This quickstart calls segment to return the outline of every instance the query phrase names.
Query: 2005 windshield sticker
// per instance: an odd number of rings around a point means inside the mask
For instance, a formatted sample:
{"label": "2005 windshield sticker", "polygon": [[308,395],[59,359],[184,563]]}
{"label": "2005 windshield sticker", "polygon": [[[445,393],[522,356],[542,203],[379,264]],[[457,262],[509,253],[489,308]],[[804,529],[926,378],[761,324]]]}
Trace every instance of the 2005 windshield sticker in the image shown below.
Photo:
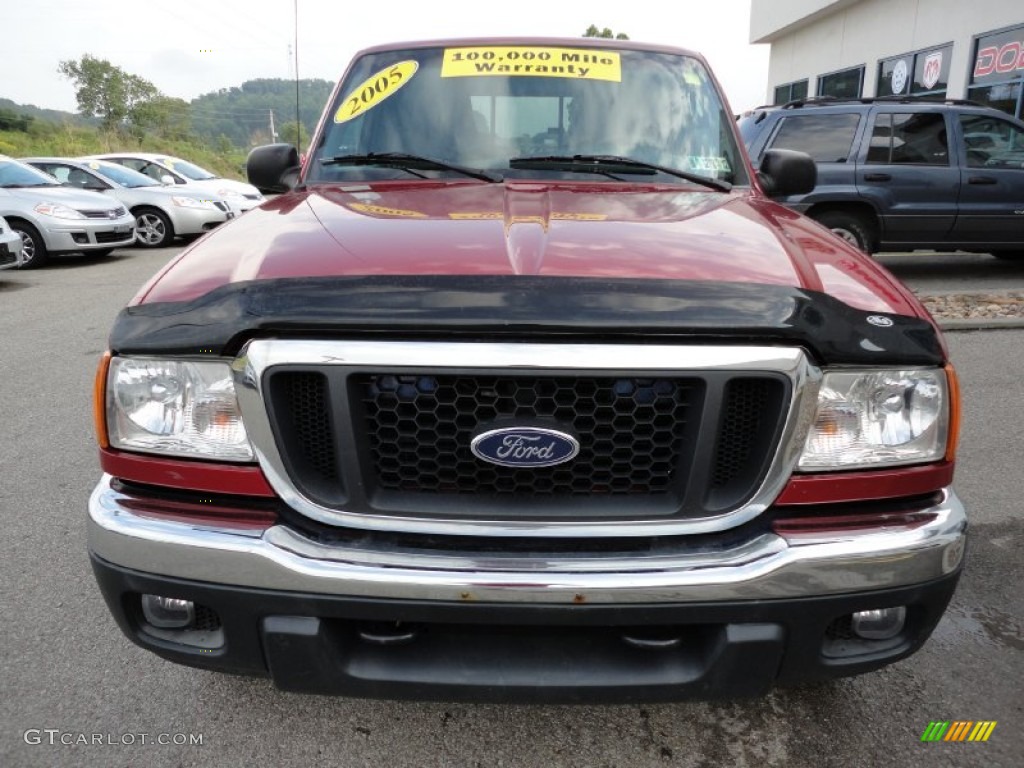
{"label": "2005 windshield sticker", "polygon": [[497,76],[526,76],[572,78],[621,82],[621,62],[619,52],[589,49],[523,46],[483,46],[445,49],[440,77]]}
{"label": "2005 windshield sticker", "polygon": [[405,60],[389,66],[373,74],[353,89],[343,100],[334,117],[334,122],[340,124],[360,116],[394,94],[411,79],[420,66],[416,60]]}

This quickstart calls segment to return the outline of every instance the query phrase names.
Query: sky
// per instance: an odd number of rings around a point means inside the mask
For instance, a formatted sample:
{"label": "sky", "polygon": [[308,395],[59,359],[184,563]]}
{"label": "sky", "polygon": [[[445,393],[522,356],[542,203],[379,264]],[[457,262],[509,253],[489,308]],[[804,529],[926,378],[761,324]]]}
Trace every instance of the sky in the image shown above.
{"label": "sky", "polygon": [[5,53],[0,60],[0,97],[44,108],[77,111],[73,83],[57,72],[58,62],[91,54],[150,81],[164,94],[186,100],[256,78],[294,78],[297,2],[298,76],[336,81],[356,51],[374,44],[425,39],[509,35],[514,36],[577,37],[591,24],[628,34],[632,40],[684,47],[704,54],[722,85],[734,113],[766,102],[768,45],[748,45],[750,0],[519,0],[491,1],[443,0],[425,1],[281,0],[0,0]]}

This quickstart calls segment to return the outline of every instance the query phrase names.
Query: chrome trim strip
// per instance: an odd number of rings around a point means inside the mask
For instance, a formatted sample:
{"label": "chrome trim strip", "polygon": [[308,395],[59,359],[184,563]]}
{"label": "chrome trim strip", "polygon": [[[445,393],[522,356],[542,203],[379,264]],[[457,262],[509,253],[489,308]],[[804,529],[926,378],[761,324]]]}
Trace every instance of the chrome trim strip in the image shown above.
{"label": "chrome trim strip", "polygon": [[[363,529],[458,535],[565,537],[629,537],[714,532],[737,526],[761,514],[782,490],[795,467],[812,418],[822,374],[799,348],[781,347],[727,346],[394,342],[257,339],[249,343],[232,363],[237,398],[246,429],[268,483],[286,503],[307,517],[331,525]],[[301,494],[289,478],[272,432],[264,400],[263,376],[272,366],[283,365],[407,367],[411,370],[457,368],[540,370],[601,370],[625,372],[661,371],[688,375],[705,371],[775,372],[789,377],[793,394],[779,446],[761,486],[745,506],[726,514],[683,520],[654,519],[619,521],[528,521],[374,515],[324,507]]]}
{"label": "chrome trim strip", "polygon": [[596,553],[542,555],[407,552],[368,545],[326,546],[309,540],[280,525],[261,533],[142,517],[121,502],[127,498],[110,487],[110,477],[105,475],[90,498],[88,528],[89,550],[107,562],[151,574],[237,586],[321,594],[436,601],[569,604],[590,603],[615,604],[792,598],[846,593],[919,584],[945,575],[958,568],[967,530],[963,505],[950,488],[933,507],[919,511],[934,514],[935,520],[913,529],[826,533],[788,540],[774,534],[760,534],[736,546],[695,548],[682,543],[676,552],[630,556]]}

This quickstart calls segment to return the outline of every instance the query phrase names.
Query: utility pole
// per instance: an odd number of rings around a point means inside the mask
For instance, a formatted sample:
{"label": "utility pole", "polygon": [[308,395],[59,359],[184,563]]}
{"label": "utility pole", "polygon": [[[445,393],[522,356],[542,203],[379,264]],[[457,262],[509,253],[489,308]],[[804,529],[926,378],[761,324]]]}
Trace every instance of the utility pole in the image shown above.
{"label": "utility pole", "polygon": [[276,131],[274,118],[274,114],[273,109],[269,109],[269,113],[270,129],[271,141],[276,142],[278,135]]}
{"label": "utility pole", "polygon": [[298,0],[294,0],[295,36],[294,58],[295,64],[295,110],[296,132],[296,146],[302,153],[301,130],[299,99],[299,76],[298,53]]}

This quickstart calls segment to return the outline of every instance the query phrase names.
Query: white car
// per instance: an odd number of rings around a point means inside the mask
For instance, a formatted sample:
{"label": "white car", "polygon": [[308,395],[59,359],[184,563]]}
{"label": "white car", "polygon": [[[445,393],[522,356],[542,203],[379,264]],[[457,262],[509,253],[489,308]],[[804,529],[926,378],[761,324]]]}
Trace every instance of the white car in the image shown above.
{"label": "white car", "polygon": [[41,266],[52,253],[79,252],[104,255],[119,247],[129,246],[135,242],[135,218],[124,205],[99,193],[66,188],[49,175],[4,155],[0,155],[0,214],[21,237],[23,254],[22,267],[31,268]]}
{"label": "white car", "polygon": [[36,158],[21,158],[23,162],[49,174],[66,186],[102,193],[123,203],[136,218],[137,245],[144,247],[157,247],[170,245],[176,236],[186,237],[200,235],[225,222],[234,215],[227,203],[221,198],[187,188],[167,187],[138,172],[112,162],[99,160],[40,157]]}
{"label": "white car", "polygon": [[21,266],[23,259],[22,241],[20,235],[11,228],[4,219],[0,216],[0,270]]}
{"label": "white car", "polygon": [[83,159],[89,160],[96,159],[108,160],[144,174],[157,181],[167,185],[186,186],[223,198],[231,207],[233,212],[240,214],[260,205],[266,199],[256,187],[246,183],[220,177],[188,161],[168,155],[139,152],[122,152],[91,156]]}

